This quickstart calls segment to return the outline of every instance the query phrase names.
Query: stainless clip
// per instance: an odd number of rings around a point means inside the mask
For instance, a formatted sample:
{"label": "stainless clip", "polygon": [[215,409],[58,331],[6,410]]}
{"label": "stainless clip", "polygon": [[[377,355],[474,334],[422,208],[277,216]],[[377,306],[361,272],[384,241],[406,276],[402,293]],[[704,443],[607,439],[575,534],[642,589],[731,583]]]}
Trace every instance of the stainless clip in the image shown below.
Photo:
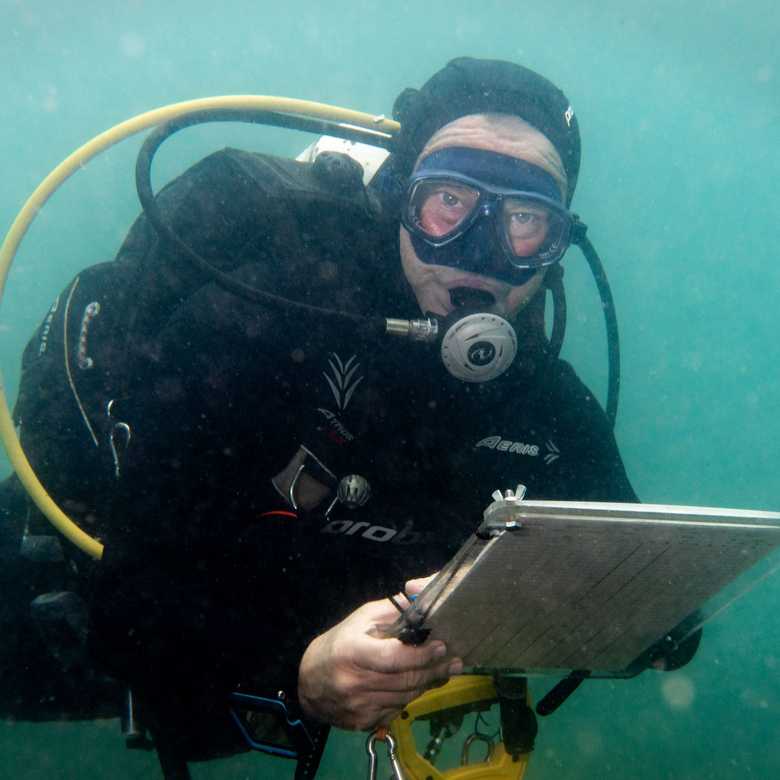
{"label": "stainless clip", "polygon": [[494,741],[487,735],[476,732],[468,736],[464,742],[461,755],[461,765],[465,767],[472,764],[471,755],[470,755],[472,746],[477,742],[481,742],[485,745],[486,753],[485,757],[473,763],[487,763],[492,759],[494,751]]}
{"label": "stainless clip", "polygon": [[386,743],[389,760],[391,764],[393,773],[392,780],[406,780],[397,756],[396,741],[392,736],[383,729],[379,729],[368,737],[366,748],[369,758],[369,765],[368,780],[376,780],[378,769],[378,762],[375,744],[378,740]]}
{"label": "stainless clip", "polygon": [[[121,471],[120,466],[120,456],[116,441],[119,434],[124,438],[122,452],[126,451],[132,437],[132,432],[128,423],[121,421],[113,423],[109,433],[109,443],[113,459],[115,476],[118,480]],[[115,399],[110,399],[106,406],[106,413],[109,418],[113,418],[113,407],[115,403]]]}

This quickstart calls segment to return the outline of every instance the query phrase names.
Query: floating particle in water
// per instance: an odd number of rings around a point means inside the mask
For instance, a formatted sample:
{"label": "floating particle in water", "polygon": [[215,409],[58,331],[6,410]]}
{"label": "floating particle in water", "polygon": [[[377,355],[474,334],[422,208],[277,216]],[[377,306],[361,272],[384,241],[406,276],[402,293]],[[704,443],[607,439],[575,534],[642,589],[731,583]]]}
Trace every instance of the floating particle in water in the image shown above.
{"label": "floating particle in water", "polygon": [[549,765],[554,765],[558,767],[564,767],[564,762],[554,749],[548,747],[544,754],[545,763]]}
{"label": "floating particle in water", "polygon": [[136,59],[144,55],[146,46],[145,41],[142,36],[132,32],[125,32],[120,38],[120,49],[125,56]]}
{"label": "floating particle in water", "polygon": [[756,81],[760,83],[767,83],[772,80],[773,74],[773,68],[769,65],[765,65],[757,69],[755,76]]}
{"label": "floating particle in water", "polygon": [[749,688],[742,690],[740,697],[740,701],[747,706],[754,708],[766,710],[770,706],[769,701],[763,693]]}
{"label": "floating particle in water", "polygon": [[603,741],[599,732],[594,729],[586,729],[578,732],[576,736],[576,743],[580,751],[585,755],[592,756],[600,753],[603,749]]}
{"label": "floating particle in water", "polygon": [[326,261],[319,263],[318,272],[320,278],[326,281],[332,281],[338,277],[338,266],[334,263],[330,261]]}
{"label": "floating particle in water", "polygon": [[681,674],[675,674],[665,677],[660,688],[667,705],[670,709],[679,710],[689,709],[695,697],[695,687],[689,677]]}
{"label": "floating particle in water", "polygon": [[41,105],[44,111],[51,113],[55,112],[59,106],[59,99],[57,87],[53,85],[48,85],[46,92],[41,102]]}

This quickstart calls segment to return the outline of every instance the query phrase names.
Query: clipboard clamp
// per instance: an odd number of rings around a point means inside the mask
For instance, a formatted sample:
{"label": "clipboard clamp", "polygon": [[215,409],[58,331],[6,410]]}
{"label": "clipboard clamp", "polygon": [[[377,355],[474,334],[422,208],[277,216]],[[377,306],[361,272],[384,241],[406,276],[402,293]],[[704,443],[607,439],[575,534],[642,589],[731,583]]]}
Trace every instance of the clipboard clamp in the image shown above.
{"label": "clipboard clamp", "polygon": [[525,485],[519,483],[514,490],[508,489],[504,491],[497,490],[492,493],[493,502],[483,512],[483,521],[476,532],[476,536],[482,539],[495,538],[508,531],[513,532],[522,529],[522,523],[517,520],[515,513],[518,504],[524,500],[527,490]]}

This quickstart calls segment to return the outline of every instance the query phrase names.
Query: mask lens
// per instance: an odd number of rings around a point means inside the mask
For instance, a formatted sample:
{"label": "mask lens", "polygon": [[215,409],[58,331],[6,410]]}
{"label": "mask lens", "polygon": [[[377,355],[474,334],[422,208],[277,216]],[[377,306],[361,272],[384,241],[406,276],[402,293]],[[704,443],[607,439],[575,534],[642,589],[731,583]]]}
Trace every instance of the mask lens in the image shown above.
{"label": "mask lens", "polygon": [[410,215],[413,223],[423,234],[435,241],[444,240],[463,229],[475,212],[480,199],[480,190],[458,182],[445,179],[423,180],[416,184],[411,194],[409,202]]}
{"label": "mask lens", "polygon": [[537,265],[556,261],[566,248],[568,221],[555,210],[539,202],[515,198],[506,198],[503,202],[502,220],[505,237],[512,254],[519,262],[533,259]]}

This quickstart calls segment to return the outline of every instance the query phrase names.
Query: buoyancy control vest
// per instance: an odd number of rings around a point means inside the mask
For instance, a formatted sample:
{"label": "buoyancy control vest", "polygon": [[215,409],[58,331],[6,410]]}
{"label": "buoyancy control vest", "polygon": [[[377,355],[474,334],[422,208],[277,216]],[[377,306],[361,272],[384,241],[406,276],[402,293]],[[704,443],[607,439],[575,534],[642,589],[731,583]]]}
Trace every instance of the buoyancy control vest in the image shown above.
{"label": "buoyancy control vest", "polygon": [[[142,384],[149,383],[160,369],[162,335],[181,309],[210,303],[203,291],[212,281],[164,243],[143,214],[134,223],[114,260],[86,268],[58,295],[24,351],[20,387],[14,413],[23,446],[46,489],[80,526],[99,539],[110,527],[117,480],[121,480],[123,455],[136,433],[124,414]],[[170,184],[158,196],[164,217],[222,270],[267,285],[289,286],[281,293],[302,294],[292,283],[296,276],[307,278],[307,292],[314,300],[322,291],[307,265],[307,224],[321,244],[331,242],[336,252],[346,224],[356,231],[384,229],[381,210],[361,186],[347,186],[337,178],[341,169],[228,149],[207,157]],[[8,516],[2,527],[0,546],[12,564],[14,610],[2,612],[9,631],[19,638],[14,651],[3,655],[4,679],[14,677],[24,653],[48,669],[19,677],[46,679],[51,693],[54,679],[80,668],[81,699],[59,695],[56,707],[41,707],[37,713],[20,703],[37,700],[20,690],[2,702],[4,713],[30,719],[102,716],[120,707],[119,687],[91,668],[86,653],[87,608],[85,601],[92,563],[76,549],[59,539],[11,478],[5,486],[3,506]],[[87,692],[84,675],[99,682]],[[301,251],[291,253],[289,244],[297,242]],[[299,267],[288,265],[292,256]]]}
{"label": "buoyancy control vest", "polygon": [[[21,428],[21,440],[45,486],[97,535],[105,518],[97,516],[93,496],[110,493],[113,481],[121,474],[121,455],[134,434],[123,425],[122,406],[130,402],[138,385],[148,383],[160,362],[160,337],[181,307],[212,281],[161,240],[143,214],[131,228],[114,261],[91,266],[80,273],[57,298],[25,350],[22,361],[22,376],[13,418]],[[240,276],[252,275],[297,292],[295,279],[306,278],[306,295],[315,301],[327,286],[326,278],[320,285],[308,266],[306,225],[321,243],[350,240],[343,236],[343,225],[366,226],[377,222],[381,210],[361,186],[347,189],[322,166],[229,149],[210,155],[166,187],[159,196],[161,211],[179,235],[184,235],[222,271]],[[286,244],[298,242],[301,250],[293,253]],[[290,267],[288,259],[295,256],[298,267]],[[280,269],[280,256],[288,262]],[[210,305],[206,295],[201,305]]]}

